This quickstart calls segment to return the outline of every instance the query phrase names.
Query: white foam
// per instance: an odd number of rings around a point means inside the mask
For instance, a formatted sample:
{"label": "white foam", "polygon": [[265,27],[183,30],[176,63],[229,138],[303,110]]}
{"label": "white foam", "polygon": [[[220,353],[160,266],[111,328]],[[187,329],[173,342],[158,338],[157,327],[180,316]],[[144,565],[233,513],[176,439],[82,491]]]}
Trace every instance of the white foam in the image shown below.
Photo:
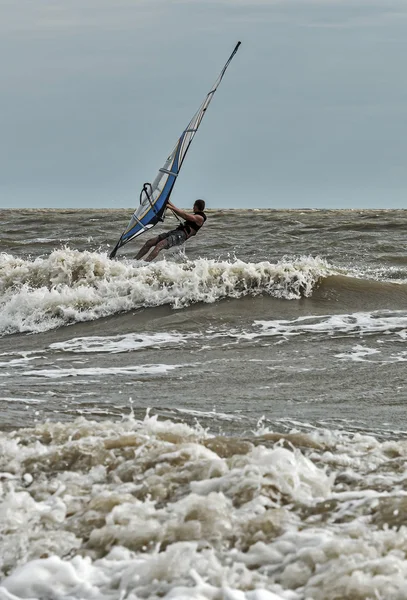
{"label": "white foam", "polygon": [[213,438],[205,429],[148,416],[141,422],[131,417],[119,422],[89,422],[82,418],[72,423],[45,423],[34,428],[0,435],[0,598],[10,600],[25,598],[88,598],[102,600],[147,598],[181,600],[325,600],[329,598],[379,598],[383,600],[399,600],[405,596],[407,529],[403,523],[407,498],[405,482],[406,441],[380,441],[369,435],[314,429],[308,434],[293,431],[279,442],[270,442],[277,435],[260,421],[258,431],[243,438]]}
{"label": "white foam", "polygon": [[244,417],[235,413],[231,414],[217,411],[219,410],[214,409],[210,411],[205,411],[193,409],[181,408],[175,408],[176,412],[183,414],[188,414],[200,418],[213,418],[222,420],[235,422],[244,419]]}
{"label": "white foam", "polygon": [[0,368],[5,367],[12,367],[16,366],[25,365],[29,362],[35,360],[40,357],[29,356],[31,357],[17,358],[19,359],[12,359],[8,361],[1,361],[0,364]]}
{"label": "white foam", "polygon": [[157,364],[153,365],[142,365],[122,367],[100,367],[78,368],[42,369],[24,371],[20,375],[32,377],[43,377],[53,379],[84,376],[84,377],[91,376],[127,375],[161,375],[175,369],[184,367],[187,365],[180,365]]}
{"label": "white foam", "polygon": [[6,397],[0,396],[0,400],[2,401],[11,402],[17,402],[29,404],[37,404],[41,402],[39,399],[26,398],[14,397]]}
{"label": "white foam", "polygon": [[253,323],[259,328],[258,336],[281,336],[287,338],[304,334],[327,334],[332,336],[357,334],[364,335],[371,335],[381,333],[398,335],[401,339],[405,339],[407,330],[407,311],[374,311],[370,312],[358,312],[349,314],[311,316],[300,317],[292,320],[258,320]]}
{"label": "white foam", "polygon": [[351,352],[345,353],[340,353],[335,355],[335,357],[345,360],[351,360],[357,362],[365,362],[367,357],[369,357],[373,355],[380,354],[380,351],[374,348],[370,348],[366,346],[358,345],[354,345]]}
{"label": "white foam", "polygon": [[0,255],[0,334],[19,332],[40,332],[69,323],[91,320],[140,307],[158,306],[167,304],[175,308],[181,308],[192,303],[201,302],[211,303],[225,297],[239,298],[243,296],[266,293],[279,298],[294,299],[310,295],[319,279],[331,272],[326,262],[321,259],[306,257],[291,261],[248,263],[238,260],[232,262],[201,259],[193,262],[176,263],[163,260],[152,264],[127,261],[111,261],[103,254],[64,249],[54,251],[46,258],[37,258],[32,261],[19,259],[4,253]]}
{"label": "white foam", "polygon": [[93,336],[77,338],[73,338],[67,341],[54,343],[49,346],[50,349],[76,353],[119,353],[154,347],[185,343],[189,339],[197,336],[193,334],[184,335],[176,333],[160,333],[138,334],[132,333],[132,334],[109,336]]}

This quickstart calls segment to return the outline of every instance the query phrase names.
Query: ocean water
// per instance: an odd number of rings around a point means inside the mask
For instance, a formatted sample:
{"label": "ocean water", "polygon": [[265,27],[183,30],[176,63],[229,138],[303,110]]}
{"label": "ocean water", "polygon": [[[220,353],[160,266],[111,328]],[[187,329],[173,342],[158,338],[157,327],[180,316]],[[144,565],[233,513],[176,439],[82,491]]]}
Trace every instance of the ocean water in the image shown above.
{"label": "ocean water", "polygon": [[[133,260],[143,238],[126,245],[114,262],[107,257],[129,218],[129,211],[51,210],[0,210],[1,231],[0,252],[0,599],[201,600],[407,600],[407,424],[406,420],[407,294],[406,211],[235,210],[211,211],[203,230],[184,247],[170,250],[149,264]],[[157,232],[177,225],[170,217]]]}

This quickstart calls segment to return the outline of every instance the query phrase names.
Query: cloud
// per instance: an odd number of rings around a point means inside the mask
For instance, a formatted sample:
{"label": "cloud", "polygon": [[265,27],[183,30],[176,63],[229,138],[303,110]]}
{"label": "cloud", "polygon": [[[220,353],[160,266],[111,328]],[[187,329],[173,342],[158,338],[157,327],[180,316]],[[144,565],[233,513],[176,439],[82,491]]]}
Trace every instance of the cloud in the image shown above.
{"label": "cloud", "polygon": [[[229,17],[243,25],[263,20],[275,23],[288,23],[305,27],[334,29],[361,28],[377,27],[396,23],[407,18],[407,3],[403,0],[203,0],[195,1],[194,6],[204,8],[217,7],[219,11],[228,11]],[[172,0],[172,4],[191,6],[191,0]]]}
{"label": "cloud", "polygon": [[9,0],[3,1],[2,18],[0,22],[0,30],[1,34],[30,33],[73,33],[85,29],[112,30],[128,30],[143,27],[147,21],[155,19],[160,13],[168,10],[168,4],[161,0],[139,0],[135,3],[131,0],[117,0],[113,3],[109,0],[72,0],[68,2],[49,0],[38,0],[34,2],[26,0],[21,0],[17,3]]}
{"label": "cloud", "polygon": [[359,29],[381,27],[396,24],[403,20],[407,19],[407,7],[402,10],[389,10],[386,8],[376,9],[370,6],[366,6],[364,10],[356,13],[349,11],[348,13],[344,12],[337,14],[323,14],[319,19],[305,23],[303,26],[315,28],[342,29]]}

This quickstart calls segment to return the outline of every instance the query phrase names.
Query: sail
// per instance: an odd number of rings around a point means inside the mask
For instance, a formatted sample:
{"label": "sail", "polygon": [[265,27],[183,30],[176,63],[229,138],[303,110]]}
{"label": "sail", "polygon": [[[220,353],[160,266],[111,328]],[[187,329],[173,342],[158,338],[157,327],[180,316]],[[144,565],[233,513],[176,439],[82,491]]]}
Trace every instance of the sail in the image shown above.
{"label": "sail", "polygon": [[157,175],[152,184],[148,183],[144,184],[140,194],[140,203],[134,212],[127,226],[116,245],[110,254],[110,258],[114,258],[118,249],[136,237],[154,227],[158,222],[163,221],[166,207],[187,152],[209,105],[232,59],[242,42],[238,42],[216,81],[196,113],[182,133],[175,146]]}

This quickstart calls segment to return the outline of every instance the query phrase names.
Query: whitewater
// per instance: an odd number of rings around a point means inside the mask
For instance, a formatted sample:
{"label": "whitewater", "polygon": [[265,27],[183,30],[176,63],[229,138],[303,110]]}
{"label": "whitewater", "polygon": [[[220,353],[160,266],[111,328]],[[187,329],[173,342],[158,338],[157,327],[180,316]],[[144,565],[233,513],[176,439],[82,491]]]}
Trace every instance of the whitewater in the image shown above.
{"label": "whitewater", "polygon": [[137,261],[112,261],[104,254],[65,249],[53,251],[48,257],[31,260],[16,259],[13,255],[3,253],[0,258],[1,305],[0,334],[20,332],[39,332],[73,322],[86,321],[140,308],[168,305],[174,308],[182,308],[197,302],[213,303],[224,298],[234,298],[265,293],[277,298],[293,299],[311,295],[313,287],[322,275],[330,271],[323,261],[310,258],[273,264],[269,262],[249,263],[240,260],[226,261],[202,259],[192,262],[177,263],[164,260],[152,265]]}

